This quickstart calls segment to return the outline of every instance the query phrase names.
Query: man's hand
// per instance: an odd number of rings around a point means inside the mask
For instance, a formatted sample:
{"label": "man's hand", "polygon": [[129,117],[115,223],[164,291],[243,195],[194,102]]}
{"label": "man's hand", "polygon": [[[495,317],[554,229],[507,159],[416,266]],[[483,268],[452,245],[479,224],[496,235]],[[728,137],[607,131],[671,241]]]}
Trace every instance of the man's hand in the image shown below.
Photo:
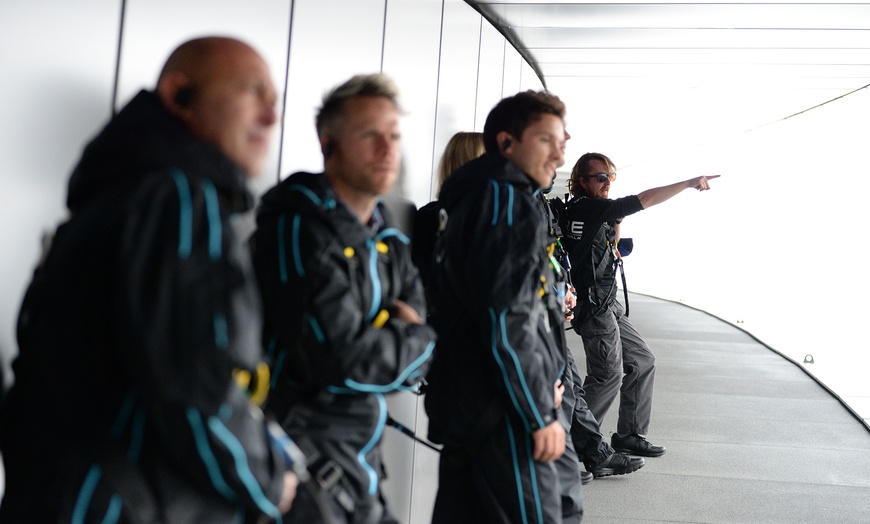
{"label": "man's hand", "polygon": [[566,292],[565,297],[565,313],[564,317],[565,321],[569,322],[574,318],[573,309],[577,306],[577,301],[575,293],[575,288],[572,286],[568,286],[567,294]]}
{"label": "man's hand", "polygon": [[406,303],[400,300],[395,300],[393,316],[407,323],[418,324],[423,324],[422,319],[415,309]]}
{"label": "man's hand", "polygon": [[556,460],[563,454],[565,447],[565,432],[560,422],[556,420],[545,427],[537,430],[532,433],[534,446],[533,453],[534,460],[541,462],[550,462]]}
{"label": "man's hand", "polygon": [[290,471],[284,473],[284,481],[281,498],[278,504],[278,508],[281,512],[282,515],[287,513],[290,509],[293,501],[295,497],[298,484],[298,479],[296,475]]}
{"label": "man's hand", "polygon": [[710,189],[709,181],[713,179],[717,178],[721,175],[712,175],[708,176],[703,176],[692,179],[687,182],[689,186],[698,190],[702,191]]}
{"label": "man's hand", "polygon": [[565,387],[561,380],[558,380],[554,386],[554,406],[557,410],[562,403]]}

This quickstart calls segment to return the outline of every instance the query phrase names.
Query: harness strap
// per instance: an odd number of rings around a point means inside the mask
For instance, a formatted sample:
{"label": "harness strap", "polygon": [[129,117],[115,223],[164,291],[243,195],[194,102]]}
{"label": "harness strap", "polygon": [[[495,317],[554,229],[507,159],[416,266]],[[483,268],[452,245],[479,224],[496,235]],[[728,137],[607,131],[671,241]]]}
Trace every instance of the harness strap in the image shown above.
{"label": "harness strap", "polygon": [[[342,481],[346,476],[343,468],[334,460],[320,452],[308,436],[298,435],[293,439],[306,458],[308,470],[315,485],[322,491],[331,494],[340,507],[348,514],[353,514],[355,507],[354,499]],[[322,501],[317,501],[322,514],[328,514],[323,512]]]}
{"label": "harness strap", "polygon": [[419,437],[410,429],[395,420],[392,416],[388,415],[386,424],[395,428],[400,432],[415,441],[431,449],[436,452],[440,453],[441,449],[430,442]]}
{"label": "harness strap", "polygon": [[624,308],[624,316],[627,317],[629,316],[629,302],[627,285],[626,280],[622,258],[618,256],[618,265],[620,272],[621,277],[624,296],[625,307]]}

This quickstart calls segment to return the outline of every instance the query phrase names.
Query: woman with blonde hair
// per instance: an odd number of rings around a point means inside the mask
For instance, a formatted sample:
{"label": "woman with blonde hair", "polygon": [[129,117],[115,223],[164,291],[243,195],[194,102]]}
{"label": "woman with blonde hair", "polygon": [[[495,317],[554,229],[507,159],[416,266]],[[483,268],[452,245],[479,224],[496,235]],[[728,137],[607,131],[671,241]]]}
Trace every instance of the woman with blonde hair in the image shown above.
{"label": "woman with blonde hair", "polygon": [[438,192],[450,174],[469,161],[478,157],[484,153],[483,133],[475,132],[458,132],[451,137],[446,147],[439,163],[438,176]]}
{"label": "woman with blonde hair", "polygon": [[[415,218],[412,239],[412,260],[417,265],[424,288],[428,288],[431,268],[431,261],[438,227],[440,206],[438,200],[434,200],[417,211]],[[438,186],[437,195],[445,181],[452,173],[468,162],[482,155],[484,151],[483,134],[478,132],[458,132],[451,137],[446,147],[439,162],[438,173]]]}

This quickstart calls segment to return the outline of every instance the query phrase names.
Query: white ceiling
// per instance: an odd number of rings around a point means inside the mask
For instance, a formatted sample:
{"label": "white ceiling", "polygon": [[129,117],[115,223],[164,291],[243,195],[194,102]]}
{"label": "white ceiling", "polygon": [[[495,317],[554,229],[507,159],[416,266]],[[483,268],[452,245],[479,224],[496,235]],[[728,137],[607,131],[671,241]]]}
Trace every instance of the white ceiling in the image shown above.
{"label": "white ceiling", "polygon": [[565,100],[568,107],[568,129],[572,135],[565,170],[570,170],[572,160],[589,149],[604,152],[623,165],[768,124],[870,85],[870,2],[751,2],[671,1],[599,2],[510,0],[496,1],[466,0],[498,28],[536,68],[547,88]]}

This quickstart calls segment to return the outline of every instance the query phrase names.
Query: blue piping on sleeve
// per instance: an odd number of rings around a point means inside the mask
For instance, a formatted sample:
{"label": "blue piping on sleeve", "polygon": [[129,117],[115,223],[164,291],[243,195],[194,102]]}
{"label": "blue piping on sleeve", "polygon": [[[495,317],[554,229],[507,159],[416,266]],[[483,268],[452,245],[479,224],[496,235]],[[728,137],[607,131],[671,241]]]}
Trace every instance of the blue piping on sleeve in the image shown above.
{"label": "blue piping on sleeve", "polygon": [[527,524],[528,522],[525,507],[525,502],[523,492],[522,479],[517,452],[514,432],[506,413],[505,416],[505,422],[507,429],[511,451],[512,464],[513,466],[519,506],[523,524]]}
{"label": "blue piping on sleeve", "polygon": [[114,524],[118,522],[121,516],[122,508],[123,506],[121,497],[115,493],[110,499],[106,514],[100,524]]}
{"label": "blue piping on sleeve", "polygon": [[216,347],[223,350],[227,349],[229,345],[229,341],[227,321],[225,315],[221,313],[216,313],[213,320],[215,341]]}
{"label": "blue piping on sleeve", "polygon": [[190,256],[192,248],[192,227],[193,222],[192,209],[192,200],[190,188],[186,176],[182,171],[175,169],[172,174],[176,185],[179,196],[180,213],[179,218],[179,243],[177,253],[180,259],[185,259]]}
{"label": "blue piping on sleeve", "polygon": [[378,401],[378,418],[375,430],[370,440],[359,452],[357,456],[358,461],[369,478],[368,494],[372,496],[376,494],[378,489],[378,477],[377,473],[374,469],[366,460],[365,455],[377,445],[381,438],[386,421],[387,413],[386,401],[382,394],[376,394],[375,396]]}
{"label": "blue piping on sleeve", "polygon": [[292,246],[294,263],[298,276],[303,277],[305,276],[305,271],[302,263],[300,243],[300,234],[301,216],[297,214],[293,217],[292,232]]}
{"label": "blue piping on sleeve", "polygon": [[497,323],[496,314],[493,308],[489,308],[492,326],[491,339],[491,350],[496,361],[501,371],[504,382],[510,398],[516,410],[522,421],[527,432],[531,432],[531,426],[519,404],[510,381],[504,362],[499,354],[497,344],[498,335],[497,334]]}
{"label": "blue piping on sleeve", "polygon": [[513,216],[514,194],[514,188],[512,185],[508,185],[508,201],[507,220],[507,224],[509,228],[513,226]]}
{"label": "blue piping on sleeve", "polygon": [[233,457],[236,468],[236,473],[260,511],[275,519],[281,516],[280,510],[266,497],[248,465],[246,451],[229,429],[216,416],[208,419],[208,425],[212,432],[226,447]]}
{"label": "blue piping on sleeve", "polygon": [[214,261],[219,260],[222,255],[222,227],[217,192],[212,182],[204,178],[201,182],[205,199],[206,210],[209,226],[209,256]]}
{"label": "blue piping on sleeve", "polygon": [[309,324],[311,328],[317,342],[323,344],[325,341],[325,337],[323,331],[319,325],[315,317],[309,315]]}
{"label": "blue piping on sleeve", "polygon": [[77,497],[73,513],[71,519],[71,524],[84,524],[87,514],[87,510],[91,503],[91,501],[97,486],[102,476],[102,469],[96,464],[91,466],[88,472]]}
{"label": "blue piping on sleeve", "polygon": [[382,289],[378,269],[378,253],[376,247],[377,239],[370,239],[366,241],[369,252],[369,268],[372,285],[372,301],[370,309],[365,318],[366,322],[371,322],[375,317],[380,308]]}
{"label": "blue piping on sleeve", "polygon": [[545,426],[544,422],[538,411],[532,395],[530,391],[522,370],[518,357],[514,349],[510,346],[507,335],[505,318],[508,310],[504,309],[499,316],[499,322],[501,330],[501,336],[503,344],[510,356],[516,369],[520,384],[525,395],[528,403],[539,427],[542,428]]}
{"label": "blue piping on sleeve", "polygon": [[489,180],[492,185],[494,189],[493,208],[493,214],[492,218],[491,225],[495,226],[497,223],[499,211],[500,196],[499,195],[500,190],[499,185],[495,180]]}
{"label": "blue piping on sleeve", "polygon": [[195,408],[191,407],[187,409],[187,416],[195,440],[197,451],[201,459],[205,466],[212,483],[215,488],[222,496],[228,500],[236,500],[235,494],[222,477],[217,461],[209,445],[207,433],[200,415]]}
{"label": "blue piping on sleeve", "polygon": [[542,508],[537,480],[537,474],[533,457],[532,446],[530,441],[531,435],[527,432],[524,436],[525,440],[526,455],[530,473],[530,484],[531,484],[537,518],[537,522],[544,522]]}
{"label": "blue piping on sleeve", "polygon": [[349,379],[345,379],[345,385],[355,392],[372,393],[386,393],[397,390],[403,382],[413,373],[417,371],[429,358],[433,352],[435,347],[435,342],[430,342],[422,354],[416,359],[393,381],[385,385],[365,384]]}
{"label": "blue piping on sleeve", "polygon": [[374,238],[367,240],[366,244],[369,251],[369,264],[370,276],[372,284],[372,303],[369,311],[365,318],[367,322],[371,322],[376,316],[380,308],[382,297],[382,289],[378,267],[378,254],[376,246],[378,242],[394,236],[401,242],[406,245],[410,243],[408,237],[395,228],[387,228],[377,234]]}

